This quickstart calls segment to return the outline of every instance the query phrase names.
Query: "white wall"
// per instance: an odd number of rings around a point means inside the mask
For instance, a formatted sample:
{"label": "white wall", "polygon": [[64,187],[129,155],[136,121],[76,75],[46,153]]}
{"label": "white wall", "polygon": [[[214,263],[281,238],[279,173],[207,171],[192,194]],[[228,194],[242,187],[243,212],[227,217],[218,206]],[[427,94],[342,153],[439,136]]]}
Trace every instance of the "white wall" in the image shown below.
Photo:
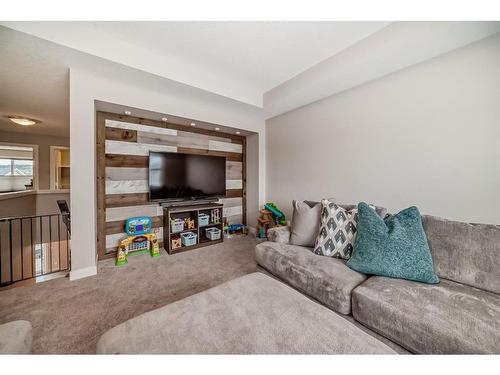
{"label": "white wall", "polygon": [[362,200],[385,206],[394,212],[410,205],[417,205],[421,212],[464,221],[500,223],[500,35],[484,40],[371,82],[287,113],[267,121],[267,198],[281,206],[290,214],[291,199],[317,199],[334,196],[341,202],[358,202]]}
{"label": "white wall", "polygon": [[[247,172],[253,179],[246,178],[250,193],[247,198],[251,205],[261,204],[265,193],[261,190],[264,186],[265,173],[263,163],[265,159],[265,124],[261,109],[155,76],[112,64],[103,64],[90,71],[79,69],[70,69],[70,119],[71,179],[72,235],[72,271],[71,275],[73,279],[91,275],[96,272],[96,207],[95,180],[95,100],[109,102],[137,108],[210,122],[256,132],[262,137],[257,144],[251,143],[252,152],[257,152],[259,156],[250,158],[247,164]],[[256,208],[248,207],[252,212]]]}

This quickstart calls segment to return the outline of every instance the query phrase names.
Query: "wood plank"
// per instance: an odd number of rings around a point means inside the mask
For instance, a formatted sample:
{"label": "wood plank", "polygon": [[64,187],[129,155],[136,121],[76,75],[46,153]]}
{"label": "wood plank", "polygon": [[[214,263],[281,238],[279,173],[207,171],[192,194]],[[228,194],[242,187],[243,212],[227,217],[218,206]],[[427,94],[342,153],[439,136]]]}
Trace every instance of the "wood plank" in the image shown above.
{"label": "wood plank", "polygon": [[226,180],[226,189],[241,189],[243,188],[243,184],[242,180]]}
{"label": "wood plank", "polygon": [[128,130],[113,128],[106,127],[105,132],[105,138],[108,140],[112,140],[130,142],[137,142],[137,131],[133,130]]}
{"label": "wood plank", "polygon": [[242,197],[243,195],[243,189],[230,189],[226,190],[226,198]]}
{"label": "wood plank", "polygon": [[118,167],[106,167],[106,180],[114,181],[137,180],[148,180],[149,171],[148,168],[140,168],[122,167],[124,168]]}
{"label": "wood plank", "polygon": [[209,141],[208,139],[189,137],[176,136],[164,135],[159,135],[151,133],[139,132],[138,135],[138,143],[145,144],[164,145],[168,145],[177,147],[180,146],[190,148],[202,149],[209,150]]}
{"label": "wood plank", "polygon": [[221,156],[226,157],[226,161],[237,161],[242,162],[243,158],[242,154],[229,152],[215,151],[206,150],[190,148],[182,147],[178,147],[177,150],[178,153],[193,154],[198,155],[202,155]]}
{"label": "wood plank", "polygon": [[134,194],[107,194],[105,199],[105,203],[107,208],[114,207],[118,207],[140,205],[146,205],[149,201],[149,193],[136,193]]}
{"label": "wood plank", "polygon": [[[124,233],[125,227],[125,220],[118,220],[120,221],[107,222],[106,225],[106,235],[120,233]],[[163,216],[156,216],[152,217],[153,227],[154,228],[164,227],[163,226]]]}
{"label": "wood plank", "polygon": [[109,140],[105,140],[105,152],[111,154],[131,155],[144,156],[149,156],[149,151],[168,152],[177,152],[177,147],[173,146],[161,145],[154,145],[125,142]]}
{"label": "wood plank", "polygon": [[240,206],[242,206],[242,198],[223,198],[219,200],[223,203],[225,208]]}
{"label": "wood plank", "polygon": [[242,163],[242,184],[243,196],[242,205],[243,209],[242,218],[242,224],[247,225],[247,207],[246,190],[247,182],[246,178],[247,172],[247,154],[246,137],[245,137],[243,138],[242,139],[242,148],[243,152],[242,154],[243,158]]}
{"label": "wood plank", "polygon": [[[189,125],[191,121],[198,122],[194,119],[186,119],[186,125],[174,124],[174,123],[148,119],[131,116],[123,115],[107,112],[97,112],[102,114],[106,119],[120,121],[130,123],[139,124],[158,127],[168,129],[172,129],[180,131],[184,131],[211,136],[219,137],[221,136],[229,138],[233,141],[241,143],[245,136],[233,134],[234,133],[227,133],[220,131],[210,130],[194,127],[190,127]],[[213,124],[214,127],[221,126],[217,124]]]}
{"label": "wood plank", "polygon": [[106,162],[105,147],[105,114],[98,112],[96,118],[95,130],[96,134],[96,244],[98,257],[100,260],[106,251],[105,240],[105,219],[106,215],[105,200],[105,166]]}
{"label": "wood plank", "polygon": [[236,162],[226,161],[226,179],[234,180],[238,180],[242,179],[243,175],[243,163],[241,162]]}
{"label": "wood plank", "polygon": [[242,207],[242,206],[238,206],[234,207],[224,207],[223,212],[223,216],[226,217],[238,215],[242,215],[243,212]]}
{"label": "wood plank", "polygon": [[106,209],[106,222],[125,220],[130,217],[141,216],[159,216],[163,215],[162,207],[157,204],[147,204],[143,205],[120,207],[114,207]]}
{"label": "wood plank", "polygon": [[112,154],[105,154],[105,167],[127,167],[148,168],[149,166],[149,156],[126,155]]}
{"label": "wood plank", "polygon": [[236,153],[242,153],[243,151],[242,145],[234,143],[221,142],[215,141],[209,141],[209,145],[208,149],[211,151],[220,151]]}
{"label": "wood plank", "polygon": [[235,215],[231,216],[224,217],[228,224],[241,224],[243,223],[243,219],[242,215]]}
{"label": "wood plank", "polygon": [[149,185],[148,180],[132,180],[118,181],[106,180],[105,193],[108,194],[117,194],[140,193],[149,193]]}
{"label": "wood plank", "polygon": [[155,126],[151,126],[121,121],[111,120],[107,119],[106,122],[106,127],[116,128],[121,129],[128,130],[132,130],[138,132],[143,132],[168,135],[177,136],[177,130],[166,128],[159,127]]}
{"label": "wood plank", "polygon": [[181,137],[194,138],[207,140],[211,140],[223,142],[234,142],[236,141],[232,139],[227,137],[222,133],[217,136],[215,136],[203,134],[194,133],[189,131],[178,131],[178,136]]}

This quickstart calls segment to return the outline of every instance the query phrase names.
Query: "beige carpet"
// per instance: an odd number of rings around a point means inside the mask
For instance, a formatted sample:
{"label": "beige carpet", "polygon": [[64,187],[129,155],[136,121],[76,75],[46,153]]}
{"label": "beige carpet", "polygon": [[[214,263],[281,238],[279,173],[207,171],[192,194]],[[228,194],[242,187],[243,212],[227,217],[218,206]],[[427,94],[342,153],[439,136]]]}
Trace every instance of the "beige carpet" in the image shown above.
{"label": "beige carpet", "polygon": [[94,353],[97,340],[105,331],[130,318],[183,298],[242,275],[255,271],[254,250],[256,241],[252,236],[232,238],[221,244],[173,255],[162,252],[162,257],[154,258],[144,255],[129,258],[129,264],[123,267],[114,267],[114,260],[107,260],[99,263],[97,276],[74,281],[62,278],[29,286],[0,291],[0,324],[13,320],[22,319],[30,321],[33,326],[33,353]]}

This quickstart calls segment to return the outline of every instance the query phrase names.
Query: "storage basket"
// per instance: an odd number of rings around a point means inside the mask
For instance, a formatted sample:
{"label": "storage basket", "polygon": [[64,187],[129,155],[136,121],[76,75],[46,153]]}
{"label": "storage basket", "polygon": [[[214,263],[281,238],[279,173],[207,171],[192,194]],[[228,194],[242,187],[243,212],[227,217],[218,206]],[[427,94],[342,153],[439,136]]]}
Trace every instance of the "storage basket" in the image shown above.
{"label": "storage basket", "polygon": [[205,213],[200,213],[198,217],[199,225],[200,227],[205,226],[207,226],[209,223],[209,215]]}
{"label": "storage basket", "polygon": [[182,219],[178,218],[176,219],[172,219],[171,222],[171,232],[174,233],[182,232],[184,229],[184,222]]}
{"label": "storage basket", "polygon": [[181,241],[183,246],[189,246],[196,245],[197,241],[197,234],[196,234],[192,232],[186,232],[181,234]]}
{"label": "storage basket", "polygon": [[211,240],[217,240],[221,238],[221,230],[217,228],[206,228],[205,231],[206,237]]}

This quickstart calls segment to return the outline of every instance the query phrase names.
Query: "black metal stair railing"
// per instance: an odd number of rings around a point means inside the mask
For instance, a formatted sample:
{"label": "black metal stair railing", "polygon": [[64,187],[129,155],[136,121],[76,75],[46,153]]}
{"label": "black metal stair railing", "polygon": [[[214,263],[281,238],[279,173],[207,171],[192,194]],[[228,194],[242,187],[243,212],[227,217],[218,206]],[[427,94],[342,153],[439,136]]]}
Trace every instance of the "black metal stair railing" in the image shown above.
{"label": "black metal stair railing", "polygon": [[0,288],[24,280],[35,279],[39,277],[70,270],[71,261],[70,256],[70,233],[66,224],[68,221],[64,214],[49,214],[32,216],[0,218]]}

